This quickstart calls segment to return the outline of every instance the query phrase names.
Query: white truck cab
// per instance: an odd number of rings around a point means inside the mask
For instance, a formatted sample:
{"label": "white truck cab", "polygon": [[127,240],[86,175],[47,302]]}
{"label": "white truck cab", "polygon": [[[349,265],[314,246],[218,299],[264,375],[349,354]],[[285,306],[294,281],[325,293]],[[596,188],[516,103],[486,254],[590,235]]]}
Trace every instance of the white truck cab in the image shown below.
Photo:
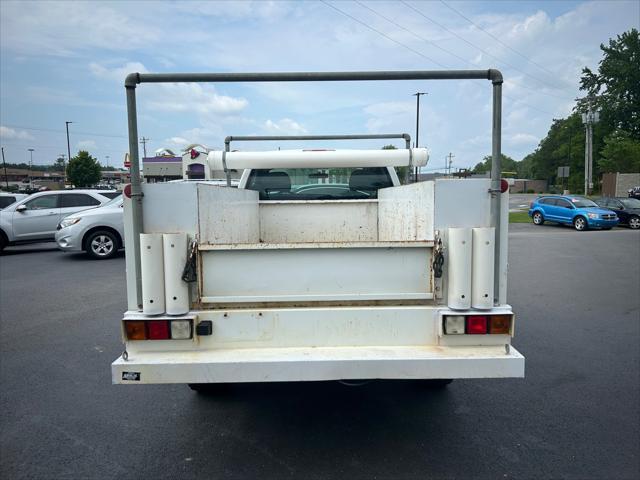
{"label": "white truck cab", "polygon": [[238,188],[191,181],[159,184],[140,184],[137,178],[137,125],[135,119],[135,88],[138,83],[165,81],[331,80],[485,78],[494,83],[494,158],[500,158],[499,71],[240,74],[132,74],[126,78],[133,184],[124,193],[128,307],[120,323],[125,351],[112,365],[112,382],[120,384],[186,383],[196,387],[214,383],[387,379],[432,379],[524,377],[524,357],[511,345],[516,317],[507,300],[508,193],[500,189],[500,162],[496,160],[492,179],[451,179],[401,184],[394,169],[423,167],[429,158],[425,149],[363,150],[208,151],[189,155],[205,179],[222,170],[231,186],[231,172],[241,172]]}

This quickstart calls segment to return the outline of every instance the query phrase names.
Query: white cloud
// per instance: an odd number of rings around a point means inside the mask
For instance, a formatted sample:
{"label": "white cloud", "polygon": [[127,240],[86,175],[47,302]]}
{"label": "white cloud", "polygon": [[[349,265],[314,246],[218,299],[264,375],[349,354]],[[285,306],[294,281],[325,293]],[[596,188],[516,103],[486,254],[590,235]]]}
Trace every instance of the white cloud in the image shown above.
{"label": "white cloud", "polygon": [[91,140],[81,140],[83,141],[78,141],[76,145],[76,148],[80,150],[89,150],[96,149],[97,145],[95,141]]}
{"label": "white cloud", "polygon": [[517,133],[507,137],[507,144],[511,146],[534,145],[538,143],[539,139],[537,136],[531,134],[525,133]]}
{"label": "white cloud", "polygon": [[153,27],[153,23],[140,18],[133,18],[143,13],[132,6],[122,4],[124,8],[120,9],[118,3],[111,4],[91,2],[42,2],[2,2],[2,47],[26,55],[45,55],[68,56],[94,48],[113,50],[135,50],[155,44],[164,33]]}
{"label": "white cloud", "polygon": [[363,110],[365,114],[369,117],[366,122],[366,127],[369,132],[382,133],[387,133],[392,126],[400,124],[407,124],[409,120],[415,116],[415,103],[408,101],[398,101],[394,102],[384,102],[368,105]]}
{"label": "white cloud", "polygon": [[307,130],[301,125],[297,122],[288,118],[284,118],[275,122],[269,119],[265,121],[263,127],[268,133],[276,135],[299,135],[306,134]]}
{"label": "white cloud", "polygon": [[165,139],[162,144],[162,147],[175,148],[181,151],[185,146],[192,144],[201,144],[208,148],[217,149],[221,148],[223,136],[223,131],[220,124],[211,122],[205,120],[203,127],[198,127],[182,131],[176,135]]}
{"label": "white cloud", "polygon": [[262,20],[274,20],[287,14],[291,9],[293,5],[286,2],[266,1],[267,0],[253,1],[245,1],[202,1],[178,3],[176,5],[177,9],[194,14],[210,17],[215,17],[224,22],[249,19],[254,18]]}
{"label": "white cloud", "polygon": [[101,64],[95,62],[89,63],[89,68],[92,74],[98,78],[111,80],[117,82],[123,83],[127,75],[131,73],[146,73],[148,72],[145,66],[139,62],[129,62],[120,67],[108,68]]}
{"label": "white cloud", "polygon": [[194,142],[188,140],[182,137],[178,136],[174,136],[167,139],[165,139],[164,144],[170,146],[174,146],[178,147],[182,149],[188,145],[194,143]]}
{"label": "white cloud", "polygon": [[214,114],[217,115],[233,115],[242,112],[248,105],[248,101],[243,98],[236,98],[224,95],[219,95],[213,87],[206,86],[191,83],[193,84],[163,84],[161,88],[163,94],[157,96],[148,102],[149,108],[156,111],[177,112],[189,112],[204,115]]}
{"label": "white cloud", "polygon": [[[248,101],[243,98],[237,98],[218,94],[213,87],[195,83],[179,84],[175,83],[163,84],[158,84],[158,88],[151,90],[146,104],[151,110],[167,112],[188,112],[203,115],[220,115],[225,116],[238,114],[248,106]],[[141,62],[129,62],[122,66],[108,67],[99,63],[93,62],[89,64],[89,69],[93,75],[99,78],[117,82],[124,82],[125,77],[130,73],[145,73],[149,71]]]}
{"label": "white cloud", "polygon": [[25,130],[20,130],[4,126],[0,126],[0,138],[7,139],[33,140],[35,138]]}
{"label": "white cloud", "polygon": [[[82,97],[76,92],[68,91],[61,88],[54,88],[46,86],[29,86],[25,88],[25,96],[35,101],[39,104],[44,103],[57,105],[87,107],[93,109],[101,109],[105,108],[112,109],[124,109],[124,102],[120,103],[112,103],[104,101],[97,101],[94,99],[88,100]],[[91,98],[95,98],[93,95]]]}

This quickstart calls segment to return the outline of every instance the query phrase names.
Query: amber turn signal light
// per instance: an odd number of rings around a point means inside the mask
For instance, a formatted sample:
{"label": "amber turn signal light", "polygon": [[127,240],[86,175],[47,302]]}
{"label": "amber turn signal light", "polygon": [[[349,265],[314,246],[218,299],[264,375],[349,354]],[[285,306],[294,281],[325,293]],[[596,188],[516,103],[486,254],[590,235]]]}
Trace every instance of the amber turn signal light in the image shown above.
{"label": "amber turn signal light", "polygon": [[491,315],[489,323],[489,334],[510,334],[511,328],[511,323],[512,315]]}
{"label": "amber turn signal light", "polygon": [[146,336],[145,321],[125,321],[125,329],[126,335],[128,340],[145,340]]}

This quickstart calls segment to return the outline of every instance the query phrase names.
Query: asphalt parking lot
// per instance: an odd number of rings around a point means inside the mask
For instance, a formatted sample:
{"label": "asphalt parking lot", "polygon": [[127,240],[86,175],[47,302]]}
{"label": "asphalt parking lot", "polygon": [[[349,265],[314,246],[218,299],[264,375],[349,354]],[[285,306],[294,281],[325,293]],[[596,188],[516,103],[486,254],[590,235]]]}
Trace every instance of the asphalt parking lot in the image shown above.
{"label": "asphalt parking lot", "polygon": [[110,382],[110,362],[121,353],[118,323],[125,308],[124,255],[105,261],[89,261],[85,256],[59,253],[52,244],[8,248],[0,258],[0,477],[8,479],[309,478],[397,479],[422,478],[488,478],[636,479],[640,470],[640,234],[626,229],[576,232],[568,227],[511,225],[509,299],[518,315],[514,344],[527,358],[526,379],[454,381],[446,390],[433,391],[411,382],[377,382],[355,388],[333,383],[239,385],[220,395],[197,395],[185,386],[113,386]]}

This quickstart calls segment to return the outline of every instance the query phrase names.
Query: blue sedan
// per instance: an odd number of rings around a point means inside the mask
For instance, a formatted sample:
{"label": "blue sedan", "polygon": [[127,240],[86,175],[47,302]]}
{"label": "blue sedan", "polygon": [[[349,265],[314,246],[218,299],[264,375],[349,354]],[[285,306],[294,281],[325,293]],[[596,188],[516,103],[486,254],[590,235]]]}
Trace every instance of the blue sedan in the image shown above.
{"label": "blue sedan", "polygon": [[572,225],[576,230],[581,231],[591,228],[598,228],[609,229],[617,225],[619,220],[615,212],[600,207],[594,202],[586,198],[573,196],[546,196],[538,198],[532,202],[528,213],[535,225],[541,225],[546,221]]}

